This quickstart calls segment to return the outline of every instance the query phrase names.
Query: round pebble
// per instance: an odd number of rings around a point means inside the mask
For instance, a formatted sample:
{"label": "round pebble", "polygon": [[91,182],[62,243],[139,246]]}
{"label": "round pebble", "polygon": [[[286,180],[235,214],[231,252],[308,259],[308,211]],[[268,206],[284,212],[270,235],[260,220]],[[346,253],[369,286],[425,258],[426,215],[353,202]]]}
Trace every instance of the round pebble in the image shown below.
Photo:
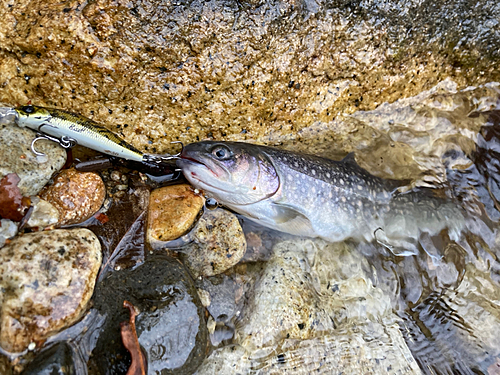
{"label": "round pebble", "polygon": [[100,176],[93,172],[80,172],[74,169],[68,169],[62,171],[55,179],[53,184],[44,190],[40,197],[52,204],[59,211],[60,215],[58,226],[68,225],[80,223],[88,219],[98,211],[104,202],[105,196],[105,186]]}

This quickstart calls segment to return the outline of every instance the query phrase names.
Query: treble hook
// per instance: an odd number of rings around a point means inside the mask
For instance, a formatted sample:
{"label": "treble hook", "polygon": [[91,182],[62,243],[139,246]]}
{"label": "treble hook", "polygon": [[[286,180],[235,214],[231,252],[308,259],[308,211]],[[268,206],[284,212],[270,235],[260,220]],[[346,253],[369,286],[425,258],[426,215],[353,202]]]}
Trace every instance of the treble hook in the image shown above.
{"label": "treble hook", "polygon": [[145,162],[150,162],[159,163],[171,160],[178,159],[179,159],[184,147],[183,143],[180,141],[173,141],[175,142],[171,142],[171,144],[181,144],[181,151],[176,154],[172,155],[168,155],[146,154],[143,157]]}
{"label": "treble hook", "polygon": [[377,243],[383,246],[388,249],[388,250],[393,251],[394,247],[386,243],[385,243],[377,238],[377,231],[381,230],[381,231],[385,233],[381,227],[378,227],[373,233],[375,239]]}
{"label": "treble hook", "polygon": [[49,140],[58,143],[62,147],[66,149],[72,148],[77,144],[76,140],[70,137],[65,135],[60,138],[54,137],[42,132],[41,128],[44,126],[51,126],[50,124],[44,123],[39,126],[37,134],[35,139],[31,142],[31,150],[35,155],[40,156],[45,156],[45,153],[39,152],[35,149],[35,143],[40,140]]}
{"label": "treble hook", "polygon": [[53,137],[44,133],[37,132],[37,136],[31,143],[31,150],[35,155],[40,156],[45,156],[45,153],[37,151],[35,148],[35,143],[40,140],[49,140],[57,143],[62,147],[66,149],[72,148],[73,147],[77,144],[76,140],[73,139],[67,136],[62,136],[60,139],[56,137]]}

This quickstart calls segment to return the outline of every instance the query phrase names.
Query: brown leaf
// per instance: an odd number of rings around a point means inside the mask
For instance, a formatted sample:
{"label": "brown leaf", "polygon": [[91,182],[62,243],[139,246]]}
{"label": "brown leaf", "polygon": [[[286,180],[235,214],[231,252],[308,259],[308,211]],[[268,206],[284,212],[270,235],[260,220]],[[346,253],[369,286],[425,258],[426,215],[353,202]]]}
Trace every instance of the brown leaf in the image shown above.
{"label": "brown leaf", "polygon": [[135,317],[137,316],[138,312],[134,306],[129,302],[125,300],[123,304],[123,308],[128,308],[130,312],[130,320],[120,323],[122,340],[124,345],[131,355],[132,360],[131,365],[127,372],[127,375],[145,375],[147,371],[146,362],[139,344],[135,326]]}
{"label": "brown leaf", "polygon": [[30,203],[29,198],[23,197],[17,185],[18,185],[20,179],[16,173],[8,174],[0,180],[0,217],[16,221],[21,221],[24,215],[25,210],[29,207]]}

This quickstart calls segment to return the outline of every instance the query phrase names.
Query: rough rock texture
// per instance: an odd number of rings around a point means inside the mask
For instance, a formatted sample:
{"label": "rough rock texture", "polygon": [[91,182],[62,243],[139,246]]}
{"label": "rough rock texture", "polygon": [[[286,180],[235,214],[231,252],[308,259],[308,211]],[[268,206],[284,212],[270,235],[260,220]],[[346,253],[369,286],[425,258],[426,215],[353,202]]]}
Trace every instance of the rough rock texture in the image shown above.
{"label": "rough rock texture", "polygon": [[206,360],[199,370],[200,374],[219,373],[223,374],[242,373],[257,369],[264,373],[341,373],[352,374],[359,373],[382,374],[419,374],[420,370],[405,342],[398,326],[398,317],[393,313],[390,297],[372,283],[363,270],[366,260],[344,244],[328,244],[322,241],[296,239],[277,244],[274,249],[275,253],[265,266],[263,273],[255,284],[255,291],[245,307],[240,318],[235,324],[239,345],[225,346],[214,351]]}
{"label": "rough rock texture", "polygon": [[10,220],[5,219],[1,219],[0,222],[0,247],[2,247],[8,240],[16,235],[18,231],[18,227],[16,223]]}
{"label": "rough rock texture", "polygon": [[57,230],[25,234],[14,239],[0,250],[0,345],[5,351],[18,352],[25,350],[31,342],[38,343],[58,331],[74,323],[82,314],[93,292],[94,283],[101,262],[100,243],[93,233],[86,229],[76,229],[72,230]]}
{"label": "rough rock texture", "polygon": [[36,133],[28,129],[24,129],[20,128],[14,124],[8,125],[0,125],[0,179],[10,173],[16,173],[21,179],[18,185],[22,195],[26,196],[35,195],[45,186],[54,173],[61,169],[66,161],[66,151],[55,143],[50,141],[40,141],[36,143],[36,147],[37,151],[45,153],[47,156],[37,156],[32,152],[30,147],[32,140],[36,137]]}
{"label": "rough rock texture", "polygon": [[88,219],[98,211],[104,202],[106,191],[105,186],[101,178],[97,173],[91,172],[80,172],[74,169],[69,169],[61,171],[54,180],[53,184],[49,186],[42,192],[41,197],[53,205],[59,212],[60,216],[58,224],[60,226],[80,223]]}
{"label": "rough rock texture", "polygon": [[217,209],[215,210],[207,210],[200,219],[193,230],[189,235],[190,243],[186,248],[182,249],[185,253],[180,254],[182,260],[195,277],[202,276],[212,276],[220,274],[238,263],[245,253],[246,249],[246,242],[244,234],[236,216],[228,211],[223,209]]}
{"label": "rough rock texture", "polygon": [[148,219],[147,239],[154,248],[162,248],[162,242],[169,241],[180,237],[193,227],[195,221],[204,205],[204,198],[199,194],[195,193],[192,187],[186,184],[168,186],[153,190],[150,195]]}
{"label": "rough rock texture", "polygon": [[37,197],[31,197],[31,204],[34,206],[33,211],[26,225],[31,228],[37,228],[42,229],[47,227],[53,225],[57,224],[60,218],[60,214],[56,207],[50,203],[45,200],[41,199]]}
{"label": "rough rock texture", "polygon": [[29,102],[73,110],[89,116],[121,134],[135,146],[148,151],[169,151],[174,148],[169,142],[176,139],[186,142],[207,137],[222,139],[246,138],[266,142],[280,142],[309,125],[320,122],[332,127],[344,137],[352,130],[335,121],[357,109],[370,110],[382,103],[414,95],[447,78],[457,81],[458,89],[500,79],[498,64],[500,56],[500,11],[497,1],[483,0],[473,3],[462,0],[427,2],[401,0],[390,2],[309,0],[301,2],[271,0],[253,1],[216,0],[175,2],[103,0],[89,2],[44,0],[5,0],[0,7],[0,100],[15,105]]}

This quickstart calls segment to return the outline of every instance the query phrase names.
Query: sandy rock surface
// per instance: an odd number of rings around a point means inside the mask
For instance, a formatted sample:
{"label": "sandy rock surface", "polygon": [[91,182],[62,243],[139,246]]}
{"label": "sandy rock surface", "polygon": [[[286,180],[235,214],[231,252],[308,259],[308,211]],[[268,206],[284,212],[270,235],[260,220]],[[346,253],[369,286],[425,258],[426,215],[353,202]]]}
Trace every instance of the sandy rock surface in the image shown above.
{"label": "sandy rock surface", "polygon": [[48,186],[41,194],[41,198],[52,204],[59,212],[60,217],[58,223],[59,226],[81,223],[89,218],[99,210],[103,203],[105,198],[106,192],[105,186],[101,178],[97,173],[91,172],[80,172],[74,169],[65,169],[54,180],[53,184]]}
{"label": "sandy rock surface", "polygon": [[44,187],[52,176],[54,174],[62,168],[66,161],[66,151],[54,142],[48,141],[40,141],[36,143],[36,147],[37,151],[45,153],[45,156],[37,156],[32,152],[30,147],[31,143],[37,134],[32,130],[20,128],[14,124],[7,125],[3,124],[0,128],[0,179],[10,173],[16,173],[21,179],[18,186],[22,195],[26,196],[35,195]]}
{"label": "sandy rock surface", "polygon": [[[473,5],[459,0],[430,3],[401,0],[389,3],[381,2],[311,1],[299,2],[273,1],[217,1],[159,2],[148,0],[139,2],[100,0],[91,2],[42,0],[6,0],[0,7],[0,100],[13,105],[31,103],[71,110],[90,117],[115,131],[139,149],[154,152],[173,151],[172,141],[189,142],[204,138],[253,140],[263,143],[277,143],[308,138],[301,131],[314,124],[335,131],[338,146],[355,130],[341,120],[357,110],[370,110],[385,102],[412,96],[430,88],[448,77],[458,83],[458,89],[500,79],[498,65],[500,46],[499,8],[496,1],[482,0]],[[369,128],[357,128],[359,133],[369,135]]]}
{"label": "sandy rock surface", "polygon": [[5,350],[11,352],[20,352],[26,349],[30,343],[34,342],[38,345],[52,334],[76,322],[83,312],[93,292],[95,280],[101,261],[101,246],[94,234],[86,229],[75,229],[30,233],[16,238],[0,249],[0,346]]}
{"label": "sandy rock surface", "polygon": [[189,235],[192,242],[186,247],[182,249],[183,253],[180,254],[182,260],[195,277],[202,276],[212,276],[220,274],[233,266],[239,262],[245,253],[247,248],[245,237],[242,229],[236,216],[227,210],[221,209],[211,210],[207,210],[200,219],[193,230]]}

